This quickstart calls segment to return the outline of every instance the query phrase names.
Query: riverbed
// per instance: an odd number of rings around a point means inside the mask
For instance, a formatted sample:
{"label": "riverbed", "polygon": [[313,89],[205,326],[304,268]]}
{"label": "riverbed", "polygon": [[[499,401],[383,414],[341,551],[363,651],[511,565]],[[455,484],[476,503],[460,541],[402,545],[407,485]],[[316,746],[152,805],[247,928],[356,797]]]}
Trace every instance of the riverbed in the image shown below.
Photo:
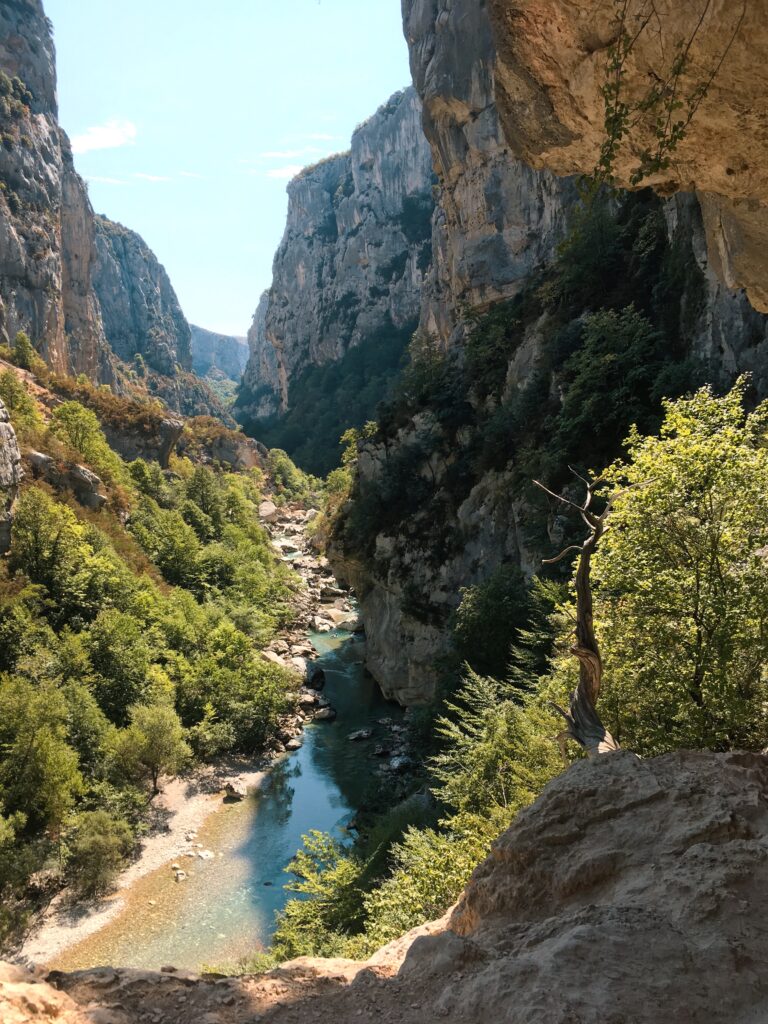
{"label": "riverbed", "polygon": [[[404,714],[397,706],[387,703],[362,664],[362,640],[344,631],[310,635],[326,675],[324,695],[338,712],[336,721],[307,724],[301,749],[284,756],[271,768],[261,787],[242,802],[225,804],[208,816],[198,833],[199,849],[213,852],[211,859],[190,858],[182,863],[188,877],[177,883],[170,862],[139,879],[122,894],[123,909],[98,931],[65,950],[49,963],[52,968],[71,970],[106,964],[155,970],[167,964],[196,971],[206,965],[231,966],[269,944],[276,914],[290,894],[283,888],[289,877],[284,870],[301,844],[301,836],[314,829],[349,839],[348,826],[378,778],[379,760],[372,755],[375,742],[386,740],[392,722],[396,727]],[[347,735],[363,728],[374,731],[369,740],[350,741]]]}

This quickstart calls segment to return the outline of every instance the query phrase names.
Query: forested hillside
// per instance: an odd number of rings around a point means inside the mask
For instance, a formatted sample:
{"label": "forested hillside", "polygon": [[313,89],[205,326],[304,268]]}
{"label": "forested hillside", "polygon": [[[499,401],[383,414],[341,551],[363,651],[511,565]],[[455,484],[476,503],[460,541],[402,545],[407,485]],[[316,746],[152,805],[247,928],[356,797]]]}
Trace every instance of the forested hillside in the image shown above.
{"label": "forested hillside", "polygon": [[[108,444],[97,413],[68,394],[77,393],[109,419],[112,432],[120,421],[125,439],[134,430],[151,442],[151,427],[165,412],[157,403],[120,399],[87,383],[54,378],[39,364],[37,375],[0,361],[0,395],[21,446],[24,476],[14,506],[9,550],[0,567],[0,802],[1,939],[6,943],[21,927],[28,910],[66,881],[84,894],[100,890],[129,855],[143,831],[159,776],[229,751],[252,753],[269,750],[281,720],[295,705],[296,677],[258,653],[293,616],[298,580],[277,557],[257,516],[266,476],[260,467],[240,472],[205,455],[210,429],[205,420],[184,425],[186,455],[169,454],[167,469],[148,458],[127,462]],[[11,355],[24,362],[32,348],[21,334]]]}

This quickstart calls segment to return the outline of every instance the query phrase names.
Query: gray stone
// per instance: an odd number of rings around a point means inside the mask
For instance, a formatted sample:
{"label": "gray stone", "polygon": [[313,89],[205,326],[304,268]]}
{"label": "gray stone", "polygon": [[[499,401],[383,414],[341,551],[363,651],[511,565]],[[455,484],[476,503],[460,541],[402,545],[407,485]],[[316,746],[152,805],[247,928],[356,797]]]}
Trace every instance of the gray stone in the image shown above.
{"label": "gray stone", "polygon": [[240,801],[247,797],[247,789],[244,783],[237,779],[229,779],[224,783],[224,787],[225,798]]}
{"label": "gray stone", "polygon": [[20,452],[16,435],[3,402],[0,399],[0,554],[4,554],[8,549],[10,544],[13,509],[23,475]]}
{"label": "gray stone", "polygon": [[261,297],[248,337],[250,352],[236,414],[250,421],[283,412],[289,407],[291,383],[306,367],[340,359],[349,349],[373,340],[384,330],[415,328],[419,317],[421,287],[430,254],[432,199],[432,169],[429,149],[421,127],[421,105],[412,87],[395,95],[353,134],[350,152],[331,157],[301,172],[288,186],[289,205],[286,231],[274,260],[272,289]]}

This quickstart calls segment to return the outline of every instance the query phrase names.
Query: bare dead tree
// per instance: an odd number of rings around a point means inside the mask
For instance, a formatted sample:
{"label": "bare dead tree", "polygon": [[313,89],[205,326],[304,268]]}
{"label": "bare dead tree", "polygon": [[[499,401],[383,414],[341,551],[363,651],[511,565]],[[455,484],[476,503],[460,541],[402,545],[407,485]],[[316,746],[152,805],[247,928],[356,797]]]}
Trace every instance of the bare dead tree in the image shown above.
{"label": "bare dead tree", "polygon": [[544,560],[544,564],[555,564],[575,551],[580,553],[576,577],[576,638],[569,651],[579,660],[579,682],[571,697],[569,711],[552,704],[567,722],[567,728],[560,739],[570,736],[585,748],[589,757],[618,750],[619,745],[601,722],[596,707],[602,680],[603,667],[593,623],[593,604],[590,578],[591,560],[606,529],[606,521],[613,503],[619,495],[615,494],[607,502],[603,511],[598,515],[591,510],[592,499],[597,488],[604,482],[602,478],[590,482],[571,469],[574,474],[586,487],[586,497],[581,505],[562,495],[558,495],[536,480],[535,484],[551,497],[575,509],[589,529],[589,534],[581,545],[570,545],[554,558]]}

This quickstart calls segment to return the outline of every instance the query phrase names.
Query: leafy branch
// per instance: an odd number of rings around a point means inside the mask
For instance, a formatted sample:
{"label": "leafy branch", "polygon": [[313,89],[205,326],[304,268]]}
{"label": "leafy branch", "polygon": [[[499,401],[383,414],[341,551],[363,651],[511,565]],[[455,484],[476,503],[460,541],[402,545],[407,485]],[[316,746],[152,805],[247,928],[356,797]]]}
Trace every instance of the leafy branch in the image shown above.
{"label": "leafy branch", "polygon": [[639,164],[630,172],[629,182],[634,188],[651,175],[668,169],[676,151],[718,74],[741,28],[746,14],[747,0],[743,0],[733,29],[721,53],[702,79],[686,90],[685,79],[692,66],[691,52],[695,42],[702,32],[713,0],[705,0],[690,34],[676,41],[674,56],[668,69],[664,73],[651,72],[653,83],[637,101],[627,97],[626,82],[627,64],[640,39],[654,20],[662,33],[662,20],[652,0],[614,0],[616,11],[616,40],[609,49],[604,82],[600,90],[603,99],[605,136],[591,180],[591,187],[614,186],[616,160],[635,127],[643,123],[650,129],[654,142],[639,151]]}

